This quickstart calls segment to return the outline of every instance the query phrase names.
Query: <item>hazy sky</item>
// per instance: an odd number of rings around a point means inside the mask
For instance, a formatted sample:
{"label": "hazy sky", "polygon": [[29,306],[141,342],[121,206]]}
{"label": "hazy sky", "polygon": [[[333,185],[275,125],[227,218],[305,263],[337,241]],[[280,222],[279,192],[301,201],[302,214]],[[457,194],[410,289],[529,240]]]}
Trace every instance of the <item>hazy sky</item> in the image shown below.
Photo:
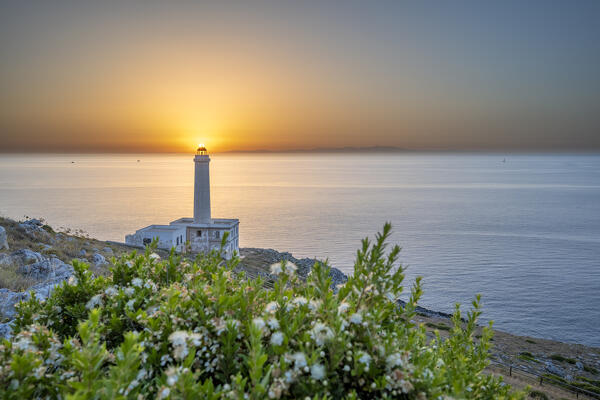
{"label": "hazy sky", "polygon": [[1,2],[0,19],[0,151],[191,151],[200,141],[216,152],[234,149],[278,149],[374,145],[426,149],[600,149],[600,1],[395,1],[217,1],[213,3],[189,1],[117,1],[87,2],[31,1]]}

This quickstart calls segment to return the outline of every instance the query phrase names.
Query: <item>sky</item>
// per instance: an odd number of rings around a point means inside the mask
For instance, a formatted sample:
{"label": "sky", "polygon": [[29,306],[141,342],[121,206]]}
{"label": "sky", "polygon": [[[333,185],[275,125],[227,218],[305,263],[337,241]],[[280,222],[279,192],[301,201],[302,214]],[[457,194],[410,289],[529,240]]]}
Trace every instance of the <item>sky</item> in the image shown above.
{"label": "sky", "polygon": [[213,151],[306,149],[324,147],[394,146],[417,150],[600,150],[600,1],[277,1],[167,1],[106,1],[100,2],[26,1],[0,3],[0,152],[190,152],[201,142]]}

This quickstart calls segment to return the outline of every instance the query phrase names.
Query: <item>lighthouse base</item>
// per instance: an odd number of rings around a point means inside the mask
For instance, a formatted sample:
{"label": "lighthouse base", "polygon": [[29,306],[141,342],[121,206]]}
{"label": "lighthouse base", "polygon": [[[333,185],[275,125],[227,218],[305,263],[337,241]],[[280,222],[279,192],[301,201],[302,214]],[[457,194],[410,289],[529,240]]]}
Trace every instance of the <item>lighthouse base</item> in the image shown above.
{"label": "lighthouse base", "polygon": [[158,247],[167,250],[174,248],[179,252],[207,253],[214,250],[222,249],[223,258],[230,259],[235,254],[239,254],[239,219],[211,219],[209,223],[194,223],[193,218],[181,218],[166,225],[151,225],[138,230],[134,234],[126,236],[126,243],[139,246],[149,245],[156,237],[158,241]]}

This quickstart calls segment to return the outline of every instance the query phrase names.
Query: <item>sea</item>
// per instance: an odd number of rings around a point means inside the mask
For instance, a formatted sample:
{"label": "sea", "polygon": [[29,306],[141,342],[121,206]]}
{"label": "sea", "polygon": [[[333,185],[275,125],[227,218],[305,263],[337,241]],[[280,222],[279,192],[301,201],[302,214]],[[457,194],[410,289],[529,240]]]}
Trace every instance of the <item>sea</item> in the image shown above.
{"label": "sea", "polygon": [[[401,245],[400,261],[405,269],[406,294],[417,276],[423,277],[422,307],[450,313],[458,302],[466,312],[476,294],[482,294],[483,321],[493,320],[496,330],[600,347],[600,154],[519,154],[413,153],[374,154],[357,152],[340,154],[295,153],[241,154],[215,154],[211,156],[212,216],[240,219],[240,247],[270,248],[292,252],[294,256],[324,259],[347,274],[352,274],[356,252],[363,237],[373,238],[388,220],[394,229],[389,243]],[[17,219],[28,217],[42,218],[55,228],[81,230],[101,240],[124,241],[125,235],[149,224],[163,224],[193,214],[193,155],[135,154],[93,155],[0,154],[0,215]]]}

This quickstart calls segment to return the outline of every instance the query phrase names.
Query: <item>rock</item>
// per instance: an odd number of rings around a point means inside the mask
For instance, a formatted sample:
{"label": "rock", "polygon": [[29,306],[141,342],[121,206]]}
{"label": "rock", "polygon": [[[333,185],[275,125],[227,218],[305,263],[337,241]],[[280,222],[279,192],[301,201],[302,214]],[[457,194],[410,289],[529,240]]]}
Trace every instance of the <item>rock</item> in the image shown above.
{"label": "rock", "polygon": [[[280,262],[284,260],[294,263],[298,267],[297,272],[298,276],[305,280],[314,265],[319,260],[308,258],[298,259],[294,257],[288,252],[279,252],[272,249],[250,248],[242,248],[239,254],[243,257],[237,269],[243,269],[243,267],[249,264],[262,268],[268,271],[270,265]],[[329,276],[332,278],[332,288],[336,288],[337,285],[345,283],[347,279],[346,275],[336,268],[331,267]],[[270,274],[258,271],[257,274],[264,277],[268,277],[275,280]]]}
{"label": "rock", "polygon": [[9,254],[0,254],[0,266],[16,265],[19,266],[25,265],[41,261],[45,259],[44,256],[37,252],[35,252],[29,249],[21,249]]}
{"label": "rock", "polygon": [[4,249],[8,250],[9,248],[9,246],[7,240],[7,235],[6,231],[4,227],[0,226],[0,250]]}
{"label": "rock", "polygon": [[44,256],[37,252],[35,252],[29,249],[20,249],[10,254],[14,264],[20,265],[24,265],[42,261],[45,259]]}
{"label": "rock", "polygon": [[79,253],[80,256],[85,257],[87,253],[85,249],[81,249]]}
{"label": "rock", "polygon": [[44,229],[44,224],[39,220],[35,219],[31,219],[18,224],[28,235],[38,240],[47,241],[51,241],[52,235]]}
{"label": "rock", "polygon": [[92,262],[96,265],[102,265],[107,264],[107,262],[105,258],[102,254],[98,253],[95,253],[92,258]]}
{"label": "rock", "polygon": [[29,293],[25,292],[14,292],[8,289],[4,288],[0,290],[0,319],[13,319],[16,313],[15,306],[21,301],[29,299]]}
{"label": "rock", "polygon": [[565,376],[565,373],[563,369],[555,365],[552,362],[548,361],[545,364],[545,369],[552,374],[556,375],[562,378],[566,377]]}
{"label": "rock", "polygon": [[61,261],[60,259],[52,257],[48,259],[18,268],[17,272],[27,276],[29,276],[37,280],[41,280],[45,281],[51,279],[59,278],[66,279],[73,274],[73,267]]}
{"label": "rock", "polygon": [[584,368],[584,366],[582,362],[581,361],[577,361],[575,365],[578,368],[576,369],[583,370]]}
{"label": "rock", "polygon": [[113,252],[112,248],[108,247],[105,247],[101,250],[104,252],[111,255],[113,254]]}
{"label": "rock", "polygon": [[12,321],[5,323],[0,323],[0,339],[9,339],[12,335]]}
{"label": "rock", "polygon": [[9,254],[1,253],[0,254],[0,267],[3,266],[7,266],[12,264],[12,258]]}

